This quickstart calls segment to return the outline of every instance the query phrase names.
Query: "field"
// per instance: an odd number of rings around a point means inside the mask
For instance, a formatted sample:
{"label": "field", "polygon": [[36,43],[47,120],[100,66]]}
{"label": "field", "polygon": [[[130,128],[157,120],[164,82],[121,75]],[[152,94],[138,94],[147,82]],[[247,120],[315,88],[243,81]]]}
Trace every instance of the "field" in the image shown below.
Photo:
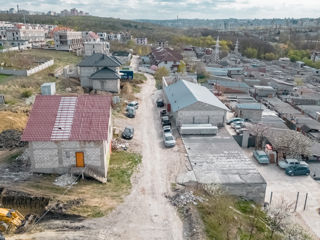
{"label": "field", "polygon": [[42,83],[49,82],[56,82],[57,86],[56,87],[58,92],[60,91],[64,91],[67,84],[60,79],[56,79],[53,75],[56,70],[61,67],[71,64],[76,64],[80,62],[81,58],[76,56],[72,53],[55,51],[45,50],[29,50],[31,51],[21,52],[22,55],[27,54],[25,55],[35,56],[39,59],[54,59],[55,62],[54,65],[40,72],[28,77],[24,77],[12,76],[7,80],[4,76],[0,76],[0,94],[4,95],[7,103],[11,105],[21,104],[25,106],[25,99],[34,94],[40,93],[40,87]]}
{"label": "field", "polygon": [[5,82],[8,78],[9,76],[8,75],[0,74],[0,84]]}

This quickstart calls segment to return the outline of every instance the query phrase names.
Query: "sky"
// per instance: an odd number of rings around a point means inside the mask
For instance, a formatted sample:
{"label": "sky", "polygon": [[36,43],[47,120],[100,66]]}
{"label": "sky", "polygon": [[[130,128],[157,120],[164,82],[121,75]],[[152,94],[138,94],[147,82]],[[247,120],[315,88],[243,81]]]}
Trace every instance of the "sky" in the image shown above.
{"label": "sky", "polygon": [[0,0],[0,5],[2,10],[6,10],[19,4],[20,9],[24,9],[36,11],[55,11],[59,12],[64,9],[76,8],[90,13],[91,15],[105,17],[111,17],[125,19],[169,19],[184,18],[215,19],[238,18],[246,19],[261,18],[303,18],[305,17],[316,18],[320,17],[320,0],[227,0],[32,0],[21,0],[17,2],[5,0]]}

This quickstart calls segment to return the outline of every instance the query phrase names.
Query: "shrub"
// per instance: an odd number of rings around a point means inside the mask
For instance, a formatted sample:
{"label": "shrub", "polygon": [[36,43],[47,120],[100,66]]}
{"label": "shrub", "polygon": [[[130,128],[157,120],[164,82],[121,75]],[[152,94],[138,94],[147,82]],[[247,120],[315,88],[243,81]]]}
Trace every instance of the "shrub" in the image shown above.
{"label": "shrub", "polygon": [[30,90],[26,90],[22,92],[21,95],[23,98],[27,98],[31,96],[32,96],[33,92]]}

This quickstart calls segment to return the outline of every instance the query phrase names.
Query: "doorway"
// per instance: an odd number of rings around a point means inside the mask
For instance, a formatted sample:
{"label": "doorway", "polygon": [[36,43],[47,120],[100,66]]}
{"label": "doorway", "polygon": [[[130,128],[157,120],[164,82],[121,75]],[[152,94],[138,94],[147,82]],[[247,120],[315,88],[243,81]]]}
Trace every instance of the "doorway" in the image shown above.
{"label": "doorway", "polygon": [[85,166],[84,161],[84,153],[82,152],[76,152],[76,167],[83,167]]}

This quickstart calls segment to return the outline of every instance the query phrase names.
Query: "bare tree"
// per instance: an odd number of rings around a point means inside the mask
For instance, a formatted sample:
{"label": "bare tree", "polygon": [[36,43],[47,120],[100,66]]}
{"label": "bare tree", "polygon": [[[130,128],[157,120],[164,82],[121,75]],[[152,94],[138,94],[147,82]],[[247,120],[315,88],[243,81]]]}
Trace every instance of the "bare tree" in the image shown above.
{"label": "bare tree", "polygon": [[292,202],[291,204],[286,202],[282,199],[282,200],[277,206],[268,208],[267,213],[268,217],[267,218],[268,224],[271,230],[271,234],[270,237],[272,240],[275,232],[284,233],[286,228],[288,224],[288,219],[290,215],[290,209],[292,209]]}
{"label": "bare tree", "polygon": [[246,124],[247,129],[248,129],[250,134],[256,137],[255,142],[255,148],[257,149],[262,148],[262,142],[263,138],[268,130],[269,129],[268,126],[264,125],[260,123],[254,124],[248,124],[250,123]]}
{"label": "bare tree", "polygon": [[287,130],[289,131],[283,131],[275,132],[271,133],[268,138],[272,145],[274,149],[278,152],[282,152],[286,154],[286,156],[297,157],[298,159],[303,155],[309,155],[309,150],[312,144],[312,142],[310,139],[299,132],[292,130]]}

